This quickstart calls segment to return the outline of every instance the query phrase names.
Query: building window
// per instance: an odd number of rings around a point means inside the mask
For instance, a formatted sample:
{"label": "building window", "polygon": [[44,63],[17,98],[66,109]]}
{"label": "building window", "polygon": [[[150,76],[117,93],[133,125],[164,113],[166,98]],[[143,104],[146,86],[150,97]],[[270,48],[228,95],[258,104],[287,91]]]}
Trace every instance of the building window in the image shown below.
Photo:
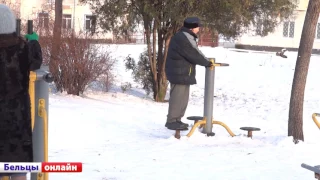
{"label": "building window", "polygon": [[55,0],[48,0],[47,2],[50,4],[55,4]]}
{"label": "building window", "polygon": [[72,20],[70,19],[72,19],[70,14],[63,14],[62,21],[62,28],[65,29],[71,29],[72,24],[71,26],[71,24]]}
{"label": "building window", "polygon": [[320,21],[319,23],[318,21],[317,26],[316,36],[315,36],[317,40],[320,40]]}
{"label": "building window", "polygon": [[287,37],[292,38],[294,37],[294,34],[295,22],[289,21],[291,22],[284,22],[283,27],[283,37]]}
{"label": "building window", "polygon": [[258,19],[256,25],[256,35],[262,35],[263,27],[263,23],[262,19]]}
{"label": "building window", "polygon": [[88,31],[92,32],[93,33],[95,32],[96,24],[96,16],[92,15],[86,15],[85,18],[85,30]]}
{"label": "building window", "polygon": [[40,28],[48,28],[49,26],[49,14],[47,13],[41,12],[43,13],[39,13],[38,15],[39,25]]}

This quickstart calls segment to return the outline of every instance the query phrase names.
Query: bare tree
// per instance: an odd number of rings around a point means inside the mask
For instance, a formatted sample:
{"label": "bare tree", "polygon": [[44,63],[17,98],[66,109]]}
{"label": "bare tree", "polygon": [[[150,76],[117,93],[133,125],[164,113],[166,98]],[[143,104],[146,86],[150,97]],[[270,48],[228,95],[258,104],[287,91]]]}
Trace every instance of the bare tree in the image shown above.
{"label": "bare tree", "polygon": [[53,37],[54,41],[52,51],[52,55],[54,61],[55,56],[57,56],[61,37],[61,33],[62,19],[62,0],[55,0],[55,15],[54,28]]}
{"label": "bare tree", "polygon": [[315,37],[316,26],[318,21],[320,10],[320,0],[309,0],[308,8],[306,14],[303,28],[299,47],[294,76],[292,87],[290,103],[289,115],[288,130],[288,136],[293,136],[294,143],[298,144],[299,140],[304,141],[303,128],[303,114],[304,94],[309,65]]}
{"label": "bare tree", "polygon": [[[62,4],[63,4],[62,0],[55,0],[55,18],[54,25],[53,38],[50,60],[49,65],[50,71],[54,74],[56,74],[59,70],[57,65],[55,64],[59,62],[58,61],[59,47],[61,39],[61,35],[62,17]],[[56,80],[56,77],[54,77],[54,80]]]}

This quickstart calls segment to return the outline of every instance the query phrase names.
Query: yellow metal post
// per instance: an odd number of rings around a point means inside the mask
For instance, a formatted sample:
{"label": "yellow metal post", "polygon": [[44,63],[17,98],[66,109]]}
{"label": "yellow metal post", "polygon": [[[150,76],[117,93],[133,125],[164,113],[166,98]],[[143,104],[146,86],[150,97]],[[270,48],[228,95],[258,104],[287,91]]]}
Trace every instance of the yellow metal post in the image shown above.
{"label": "yellow metal post", "polygon": [[29,79],[30,77],[29,86],[29,93],[31,104],[31,119],[32,131],[34,127],[35,115],[35,84],[37,77],[35,72],[31,71],[30,74]]}
{"label": "yellow metal post", "polygon": [[0,179],[2,180],[10,180],[8,176],[5,176]]}
{"label": "yellow metal post", "polygon": [[[44,132],[43,133],[44,135],[43,140],[44,158],[44,162],[48,162],[48,120],[47,111],[45,107],[46,103],[45,104],[45,99],[39,99],[38,110],[38,116],[42,118],[43,120],[43,128]],[[47,173],[43,173],[43,175],[38,174],[38,179],[36,180],[48,180],[48,175]]]}

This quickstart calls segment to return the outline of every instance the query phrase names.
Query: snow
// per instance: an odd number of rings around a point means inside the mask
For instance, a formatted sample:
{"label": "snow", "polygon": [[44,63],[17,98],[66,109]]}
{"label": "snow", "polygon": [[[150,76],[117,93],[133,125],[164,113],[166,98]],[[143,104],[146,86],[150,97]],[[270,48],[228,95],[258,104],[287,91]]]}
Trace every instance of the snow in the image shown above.
{"label": "snow", "polygon": [[[233,49],[202,47],[200,48],[207,57],[215,57],[218,62],[230,63],[230,67],[217,67],[215,81],[214,118],[227,124],[237,136],[231,137],[223,127],[214,124],[213,131],[217,134],[213,137],[208,137],[197,131],[189,139],[185,136],[189,131],[184,131],[180,140],[173,138],[174,131],[169,130],[164,127],[168,107],[168,103],[155,103],[132,81],[131,72],[125,71],[123,59],[129,54],[136,59],[146,46],[142,45],[111,45],[112,55],[117,61],[117,66],[115,72],[117,76],[117,86],[108,93],[93,91],[89,91],[82,97],[78,97],[61,94],[50,94],[49,121],[49,161],[72,162],[84,162],[83,173],[53,173],[49,175],[51,180],[146,180],[181,179],[185,180],[204,179],[227,180],[249,180],[254,179],[265,180],[288,179],[293,180],[314,179],[314,173],[300,167],[302,162],[311,165],[319,165],[320,132],[311,118],[312,113],[319,111],[320,105],[320,86],[318,82],[320,69],[320,57],[312,55],[305,94],[304,113],[304,131],[305,141],[296,145],[292,142],[292,138],[287,136],[288,112],[292,82],[297,52],[286,52],[289,58],[285,59],[274,55],[276,53],[238,52]],[[204,79],[205,71],[203,67],[197,66],[197,84],[191,87],[190,101],[185,117],[193,115],[202,116],[203,110]],[[246,138],[246,132],[239,129],[244,126],[261,127],[261,131],[253,132],[253,139]],[[123,93],[119,87],[124,82],[129,82],[133,84],[133,88]],[[184,122],[192,123],[184,119]]]}

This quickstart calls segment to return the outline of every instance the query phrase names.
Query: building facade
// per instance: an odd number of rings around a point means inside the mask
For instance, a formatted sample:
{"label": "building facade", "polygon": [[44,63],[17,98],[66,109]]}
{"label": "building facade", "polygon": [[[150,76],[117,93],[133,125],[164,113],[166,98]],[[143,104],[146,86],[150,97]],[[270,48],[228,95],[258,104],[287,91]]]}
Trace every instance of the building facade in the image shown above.
{"label": "building facade", "polygon": [[[301,35],[308,4],[309,0],[300,0],[296,9],[292,17],[278,26],[273,33],[271,33],[267,36],[263,37],[255,35],[255,32],[249,32],[245,34],[238,38],[235,42],[237,48],[247,49],[273,51],[277,51],[280,49],[285,48],[289,50],[297,50],[299,46],[300,40]],[[320,20],[317,26],[316,35],[313,47],[315,52],[320,51]],[[264,27],[261,26],[258,30]]]}
{"label": "building facade", "polygon": [[[10,8],[14,10],[16,16],[22,20],[22,23],[26,23],[28,19],[29,20],[33,20],[35,30],[39,31],[42,29],[54,29],[52,28],[54,21],[54,14],[55,0],[5,0],[3,3],[7,4]],[[80,3],[78,0],[63,0],[62,30],[65,30],[77,32],[89,32],[91,31],[98,32],[102,29],[98,29],[98,26],[96,26],[96,18],[90,9],[89,5]],[[98,36],[107,39],[112,39],[113,37],[112,32],[108,33],[102,33]]]}

